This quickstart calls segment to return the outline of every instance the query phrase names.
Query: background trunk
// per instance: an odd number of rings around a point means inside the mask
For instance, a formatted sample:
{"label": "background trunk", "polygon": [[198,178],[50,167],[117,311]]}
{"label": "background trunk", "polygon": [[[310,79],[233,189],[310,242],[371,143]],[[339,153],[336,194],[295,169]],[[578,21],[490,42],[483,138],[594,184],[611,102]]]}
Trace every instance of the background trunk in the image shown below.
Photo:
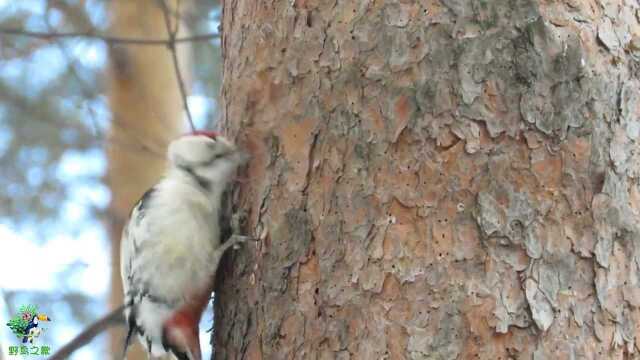
{"label": "background trunk", "polygon": [[640,86],[638,79],[638,4],[628,1],[580,1],[546,2],[527,0],[465,1],[445,0],[399,1],[229,0],[224,2],[224,121],[230,134],[253,154],[240,202],[250,212],[249,231],[261,239],[236,255],[218,287],[215,334],[217,359],[279,359],[283,358],[328,359],[473,359],[616,359],[637,357],[640,331],[640,241],[638,229],[640,157],[638,153]]}
{"label": "background trunk", "polygon": [[[111,64],[109,98],[113,117],[108,146],[108,181],[112,195],[109,230],[112,241],[112,279],[111,306],[115,308],[123,304],[123,298],[119,264],[121,232],[132,207],[146,190],[159,180],[165,168],[165,152],[169,142],[185,129],[182,104],[171,55],[167,48],[160,46],[143,46],[117,45],[110,48]],[[111,35],[132,38],[151,39],[168,38],[163,12],[155,0],[118,0],[111,3],[112,22]],[[124,327],[111,331],[111,347],[114,358],[120,359],[125,336]],[[128,360],[146,359],[136,339],[134,348],[129,352]],[[188,64],[187,52],[180,54],[181,64]],[[175,18],[171,17],[172,24],[175,25]]]}

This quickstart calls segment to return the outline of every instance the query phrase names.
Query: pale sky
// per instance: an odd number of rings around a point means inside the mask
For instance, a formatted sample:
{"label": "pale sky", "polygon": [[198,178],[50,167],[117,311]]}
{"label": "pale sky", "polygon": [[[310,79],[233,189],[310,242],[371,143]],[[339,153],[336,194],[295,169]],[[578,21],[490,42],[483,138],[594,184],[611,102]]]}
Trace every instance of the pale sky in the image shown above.
{"label": "pale sky", "polygon": [[[109,190],[103,183],[87,179],[104,176],[107,166],[105,156],[101,148],[87,151],[66,151],[57,167],[55,176],[71,189],[69,196],[62,204],[57,204],[62,214],[61,221],[33,224],[15,225],[21,221],[19,213],[0,221],[0,343],[6,356],[9,345],[16,345],[16,339],[5,324],[12,317],[3,301],[2,292],[43,292],[59,294],[67,289],[82,293],[106,306],[108,296],[111,268],[109,244],[104,226],[93,214],[92,208],[105,209],[110,201]],[[50,81],[66,70],[68,57],[86,69],[103,71],[107,57],[107,47],[102,41],[82,39],[64,40],[65,56],[57,46],[44,46],[35,51],[27,58],[0,61],[0,77],[10,82],[25,83],[25,95],[34,96]],[[41,302],[34,304],[53,319],[45,328],[56,343],[49,344],[54,351],[83,330],[73,322],[69,307]],[[29,12],[25,26],[30,30],[47,31],[42,22],[46,12],[46,0],[0,0],[0,20],[18,12]],[[206,122],[206,116],[212,113],[215,103],[210,96],[188,95],[188,102],[196,127],[202,127]],[[90,109],[91,119],[82,119],[96,125],[103,131],[109,127],[110,115],[105,97],[101,96],[98,102],[85,102]],[[104,0],[86,0],[89,16],[94,24],[106,24],[105,4]],[[72,359],[105,359],[103,343],[95,342],[75,353]],[[209,334],[203,331],[211,327],[211,309],[207,309],[201,324],[201,341],[205,358],[210,356],[209,345]],[[36,168],[25,168],[28,184],[39,184],[47,174]],[[0,107],[0,155],[4,144],[11,139],[11,133],[2,123],[3,113]],[[47,20],[54,26],[63,22],[63,17],[52,9]],[[107,312],[106,307],[95,309],[95,320]],[[64,97],[73,94],[60,94],[61,101],[68,101],[70,107],[78,105]],[[67,276],[61,279],[61,273],[66,271]],[[213,32],[217,27],[217,23],[212,23]],[[34,152],[28,156],[38,156]]]}

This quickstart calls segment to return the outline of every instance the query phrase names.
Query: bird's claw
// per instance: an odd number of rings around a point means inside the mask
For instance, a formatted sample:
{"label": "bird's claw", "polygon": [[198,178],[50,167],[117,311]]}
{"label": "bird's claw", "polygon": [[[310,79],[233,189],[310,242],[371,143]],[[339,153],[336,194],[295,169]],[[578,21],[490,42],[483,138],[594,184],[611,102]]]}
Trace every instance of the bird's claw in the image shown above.
{"label": "bird's claw", "polygon": [[246,241],[251,240],[253,239],[249,236],[237,235],[232,235],[230,239],[233,243],[232,247],[233,247],[234,250],[236,250],[240,248],[240,244],[243,243],[248,242]]}

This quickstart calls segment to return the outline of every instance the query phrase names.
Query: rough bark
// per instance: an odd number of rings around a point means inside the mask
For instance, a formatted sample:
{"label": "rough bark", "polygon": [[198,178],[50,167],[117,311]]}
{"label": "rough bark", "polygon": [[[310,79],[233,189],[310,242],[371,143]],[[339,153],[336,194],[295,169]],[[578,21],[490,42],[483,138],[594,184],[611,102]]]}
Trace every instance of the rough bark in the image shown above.
{"label": "rough bark", "polygon": [[[165,152],[169,142],[185,128],[182,104],[171,55],[165,46],[137,46],[117,45],[110,48],[109,99],[113,116],[107,151],[109,166],[107,179],[112,195],[109,229],[112,245],[112,287],[110,303],[112,308],[118,308],[123,302],[119,262],[120,252],[120,240],[122,229],[132,207],[145,191],[159,179],[165,168]],[[136,38],[168,38],[163,12],[155,0],[119,0],[111,2],[112,25],[110,33],[116,36]],[[111,353],[115,360],[121,358],[125,333],[122,327],[111,332]],[[147,359],[138,344],[128,354],[128,360]],[[188,64],[187,52],[180,55],[183,65]],[[180,28],[185,29],[184,23]]]}
{"label": "rough bark", "polygon": [[607,359],[638,358],[640,327],[640,241],[638,223],[640,208],[639,96],[638,65],[640,28],[637,2],[577,0],[558,1],[512,0],[480,1],[436,0],[400,1],[228,0],[224,2],[223,32],[224,72],[223,101],[226,130],[253,154],[239,204],[249,211],[249,230],[260,238],[225,266],[224,281],[218,285],[215,338],[217,359],[381,359]]}

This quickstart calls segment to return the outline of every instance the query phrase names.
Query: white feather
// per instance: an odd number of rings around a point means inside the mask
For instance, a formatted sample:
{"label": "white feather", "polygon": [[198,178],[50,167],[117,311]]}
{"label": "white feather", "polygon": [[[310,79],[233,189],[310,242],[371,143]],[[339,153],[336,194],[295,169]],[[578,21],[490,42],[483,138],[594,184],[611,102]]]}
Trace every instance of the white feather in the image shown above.
{"label": "white feather", "polygon": [[[170,168],[163,180],[154,187],[151,194],[145,201],[141,210],[139,203],[132,212],[121,243],[121,272],[125,294],[138,294],[133,298],[124,299],[134,304],[125,311],[128,318],[134,308],[137,323],[151,340],[153,357],[165,353],[162,344],[162,331],[164,322],[172,315],[173,311],[183,305],[190,295],[211,287],[217,266],[215,250],[219,247],[221,197],[234,171],[245,159],[230,142],[220,137],[214,141],[202,136],[188,136],[172,142],[169,149]],[[218,154],[224,154],[208,166],[199,166]],[[209,184],[209,188],[203,188],[197,177]],[[145,290],[151,297],[142,295]],[[156,296],[161,302],[153,301]]]}

